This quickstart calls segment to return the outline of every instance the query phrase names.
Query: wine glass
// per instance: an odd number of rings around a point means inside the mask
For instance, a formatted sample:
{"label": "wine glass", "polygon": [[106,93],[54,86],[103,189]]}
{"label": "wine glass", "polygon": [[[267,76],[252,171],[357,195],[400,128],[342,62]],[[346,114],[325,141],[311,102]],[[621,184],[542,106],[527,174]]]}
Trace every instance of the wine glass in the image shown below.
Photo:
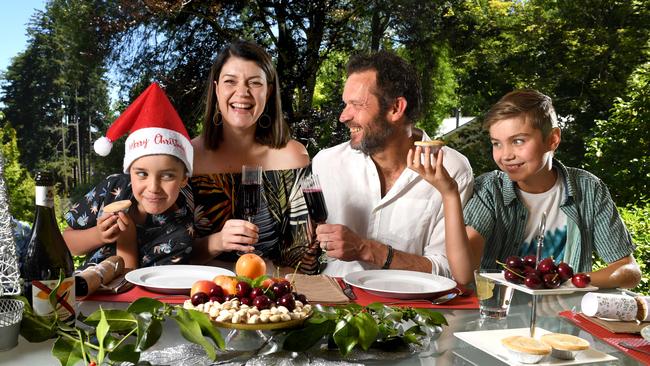
{"label": "wine glass", "polygon": [[[328,216],[328,212],[318,177],[316,174],[312,174],[303,178],[301,185],[302,190],[307,206],[309,216],[316,224],[316,225],[325,223]],[[324,249],[319,258],[319,263],[326,263],[329,259]]]}
{"label": "wine glass", "polygon": [[[242,165],[242,180],[240,196],[244,218],[248,221],[252,223],[255,216],[258,212],[259,208],[261,192],[262,174],[262,167],[258,165]],[[252,253],[259,255],[263,254],[259,251],[255,249]],[[241,255],[246,254],[246,252],[239,251],[238,254]]]}

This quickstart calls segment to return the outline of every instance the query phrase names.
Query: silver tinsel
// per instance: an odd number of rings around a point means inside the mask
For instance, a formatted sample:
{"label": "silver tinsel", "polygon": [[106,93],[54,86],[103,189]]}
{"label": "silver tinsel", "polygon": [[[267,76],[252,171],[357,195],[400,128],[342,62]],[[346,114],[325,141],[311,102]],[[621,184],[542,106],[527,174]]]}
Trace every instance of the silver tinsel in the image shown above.
{"label": "silver tinsel", "polygon": [[20,293],[20,275],[17,260],[16,248],[8,202],[6,186],[4,179],[4,158],[0,151],[0,296],[5,296],[16,295]]}

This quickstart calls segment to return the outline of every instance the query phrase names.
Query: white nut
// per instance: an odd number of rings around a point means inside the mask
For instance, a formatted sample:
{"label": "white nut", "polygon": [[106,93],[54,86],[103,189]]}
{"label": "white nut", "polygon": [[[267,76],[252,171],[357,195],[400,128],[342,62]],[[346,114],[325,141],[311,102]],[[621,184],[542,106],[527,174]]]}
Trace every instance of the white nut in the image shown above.
{"label": "white nut", "polygon": [[306,313],[310,313],[311,311],[311,306],[310,304],[306,304],[303,308],[303,311]]}
{"label": "white nut", "polygon": [[234,324],[240,323],[241,317],[238,313],[235,313],[232,317],[232,323],[236,323]]}
{"label": "white nut", "polygon": [[304,306],[304,304],[300,301],[299,300],[295,300],[295,307],[297,308],[301,307],[300,308]]}
{"label": "white nut", "polygon": [[247,321],[248,324],[256,324],[260,321],[259,316],[260,315],[253,315],[249,317]]}
{"label": "white nut", "polygon": [[208,314],[212,318],[216,318],[219,314],[220,310],[214,307],[211,307]]}
{"label": "white nut", "polygon": [[248,314],[251,315],[259,315],[260,313],[260,311],[255,307],[251,308],[248,309]]}
{"label": "white nut", "polygon": [[273,315],[278,314],[279,310],[278,312],[278,308],[274,307],[270,309],[270,313]]}
{"label": "white nut", "polygon": [[204,304],[200,304],[196,306],[195,309],[196,310],[202,312],[204,311]]}
{"label": "white nut", "polygon": [[266,315],[270,316],[272,314],[270,309],[265,309],[261,310],[260,314],[262,315]]}
{"label": "white nut", "polygon": [[287,313],[283,313],[281,314],[280,315],[281,321],[287,321],[291,320],[291,316]]}
{"label": "white nut", "polygon": [[263,323],[268,323],[269,321],[270,315],[268,314],[261,314],[259,317],[260,322]]}
{"label": "white nut", "polygon": [[281,319],[280,315],[278,314],[274,314],[269,317],[270,322],[275,323],[279,322]]}
{"label": "white nut", "polygon": [[279,313],[284,314],[286,314],[290,311],[284,306],[280,306],[277,308]]}

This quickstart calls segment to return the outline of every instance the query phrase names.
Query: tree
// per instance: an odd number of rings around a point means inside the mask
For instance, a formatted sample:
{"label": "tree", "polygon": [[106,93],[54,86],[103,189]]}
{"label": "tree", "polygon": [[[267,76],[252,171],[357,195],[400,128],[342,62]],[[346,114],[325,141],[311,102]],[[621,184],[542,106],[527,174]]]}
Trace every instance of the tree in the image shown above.
{"label": "tree", "polygon": [[627,91],[625,96],[616,100],[609,120],[597,120],[593,138],[587,139],[587,167],[607,183],[617,204],[622,205],[627,203],[640,204],[649,200],[650,178],[650,93],[650,61],[637,68],[628,81]]}
{"label": "tree", "polygon": [[20,156],[20,152],[17,145],[17,138],[16,131],[8,122],[4,120],[4,116],[0,112],[0,134],[1,152],[4,163],[4,177],[8,193],[9,209],[12,216],[17,219],[29,222],[33,222],[34,193],[35,185],[34,181],[26,169],[22,167],[19,161]]}

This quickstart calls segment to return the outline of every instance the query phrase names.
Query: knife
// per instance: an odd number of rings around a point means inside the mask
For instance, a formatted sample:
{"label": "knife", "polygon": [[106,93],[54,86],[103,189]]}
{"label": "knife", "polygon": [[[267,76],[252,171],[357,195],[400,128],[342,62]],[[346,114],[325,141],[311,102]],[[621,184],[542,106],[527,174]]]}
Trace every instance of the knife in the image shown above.
{"label": "knife", "polygon": [[350,284],[346,282],[343,282],[344,286],[343,289],[343,293],[351,300],[356,300],[357,298],[357,297],[354,293],[352,288]]}

